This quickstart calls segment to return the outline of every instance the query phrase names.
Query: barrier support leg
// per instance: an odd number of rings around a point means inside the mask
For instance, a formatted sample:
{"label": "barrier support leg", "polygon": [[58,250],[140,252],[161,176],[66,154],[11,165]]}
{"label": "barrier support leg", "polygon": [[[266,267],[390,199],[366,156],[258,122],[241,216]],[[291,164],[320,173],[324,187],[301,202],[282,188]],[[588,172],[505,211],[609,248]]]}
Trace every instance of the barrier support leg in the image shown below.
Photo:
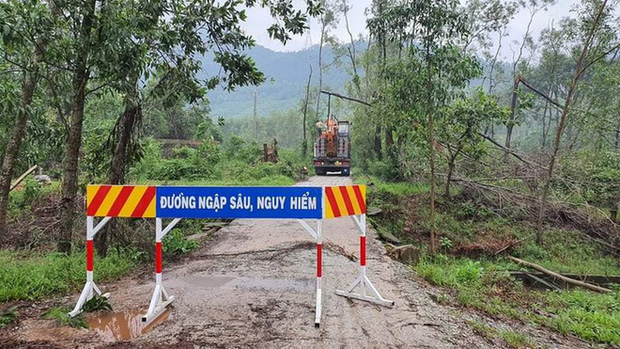
{"label": "barrier support leg", "polygon": [[[359,216],[351,216],[351,217],[361,234],[360,237],[360,258],[359,275],[357,279],[352,282],[346,290],[337,290],[336,294],[344,297],[366,301],[385,306],[393,306],[394,302],[383,298],[367,276],[366,271],[366,215],[364,214]],[[360,290],[360,293],[353,293],[353,290],[359,286]]]}
{"label": "barrier support leg", "polygon": [[179,218],[175,219],[164,228],[162,230],[163,222],[161,218],[156,218],[156,248],[155,252],[156,274],[156,284],[147,313],[142,318],[142,323],[149,323],[163,313],[168,305],[174,300],[174,296],[170,296],[163,285],[162,278],[162,240],[164,236],[174,228],[174,227],[180,220]]}
{"label": "barrier support leg", "polygon": [[[93,239],[97,232],[100,231],[111,218],[107,217],[104,218],[94,227],[94,217],[89,216],[87,217],[86,248],[86,259],[87,257],[86,269],[87,281],[73,310],[67,314],[71,317],[75,317],[81,313],[83,305],[88,301],[93,298],[94,294],[102,295],[102,292],[94,282],[93,274],[94,264],[93,260],[94,256],[94,252]],[[102,296],[107,298],[109,296],[107,293]]]}
{"label": "barrier support leg", "polygon": [[320,327],[320,322],[322,306],[322,244],[323,240],[322,233],[322,220],[317,220],[317,232],[316,230],[317,237],[317,281],[316,300],[315,323],[315,327]]}

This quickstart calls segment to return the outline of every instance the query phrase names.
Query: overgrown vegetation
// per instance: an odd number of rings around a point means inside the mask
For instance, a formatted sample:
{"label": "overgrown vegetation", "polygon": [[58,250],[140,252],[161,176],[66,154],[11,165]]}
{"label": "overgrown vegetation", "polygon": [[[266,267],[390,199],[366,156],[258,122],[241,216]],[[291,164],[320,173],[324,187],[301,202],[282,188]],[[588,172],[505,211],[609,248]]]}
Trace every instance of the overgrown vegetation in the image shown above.
{"label": "overgrown vegetation", "polygon": [[[556,291],[543,291],[526,288],[523,283],[510,275],[509,271],[527,270],[495,253],[504,247],[515,244],[509,251],[513,255],[538,264],[557,272],[584,275],[620,276],[620,264],[615,256],[610,255],[606,247],[590,240],[576,229],[550,228],[544,234],[544,248],[537,244],[535,227],[529,222],[520,221],[510,217],[502,218],[492,209],[462,200],[463,196],[457,194],[450,202],[440,199],[437,214],[437,230],[440,254],[431,255],[425,247],[428,243],[428,211],[427,204],[429,187],[417,185],[409,186],[405,183],[387,183],[375,178],[370,193],[370,205],[382,208],[382,213],[371,218],[371,222],[380,231],[385,229],[406,243],[411,243],[422,248],[423,259],[413,267],[420,277],[432,284],[446,289],[450,297],[443,294],[437,297],[436,301],[443,304],[451,300],[461,306],[480,310],[493,315],[518,319],[550,328],[564,334],[572,334],[589,341],[617,345],[620,340],[617,330],[620,319],[620,288],[616,287],[612,294],[599,294],[579,289]],[[490,328],[482,323],[471,323],[474,329],[490,338],[500,338],[510,345],[516,347],[525,347],[532,344],[532,339],[524,334]],[[358,178],[362,183],[369,179]]]}
{"label": "overgrown vegetation", "polygon": [[[38,253],[4,250],[0,250],[0,302],[15,300],[35,300],[59,293],[75,292],[83,287],[85,275],[86,262],[84,253],[76,253],[69,257],[54,253]],[[97,280],[113,280],[125,274],[138,263],[130,250],[121,252],[113,252],[104,258],[95,258]]]}
{"label": "overgrown vegetation", "polygon": [[154,141],[148,142],[145,147],[146,155],[129,173],[129,178],[138,183],[181,183],[194,184],[199,183],[215,185],[225,183],[229,185],[260,185],[290,185],[300,178],[300,170],[302,166],[309,166],[309,162],[302,159],[297,151],[284,149],[279,150],[279,161],[275,163],[262,161],[263,155],[262,147],[253,142],[248,142],[239,137],[234,136],[223,146],[213,142],[206,141],[196,149],[188,147],[172,148],[170,157],[163,156],[161,145]]}
{"label": "overgrown vegetation", "polygon": [[41,316],[41,318],[46,319],[55,320],[59,326],[69,326],[75,328],[87,328],[88,324],[84,318],[83,314],[73,317],[69,316],[68,313],[71,309],[64,307],[53,307],[45,311]]}
{"label": "overgrown vegetation", "polygon": [[[543,325],[556,330],[561,333],[575,335],[586,340],[614,345],[620,344],[620,335],[617,330],[620,323],[620,288],[611,294],[597,294],[589,291],[579,290],[555,291],[541,291],[525,289],[523,285],[507,273],[508,262],[490,260],[476,261],[466,258],[455,258],[442,255],[428,257],[414,268],[419,275],[432,284],[452,289],[455,302],[462,306],[478,309],[494,315],[501,315]],[[491,337],[500,335],[509,341],[514,340],[517,347],[527,344],[522,336],[511,335],[507,338],[492,330]]]}

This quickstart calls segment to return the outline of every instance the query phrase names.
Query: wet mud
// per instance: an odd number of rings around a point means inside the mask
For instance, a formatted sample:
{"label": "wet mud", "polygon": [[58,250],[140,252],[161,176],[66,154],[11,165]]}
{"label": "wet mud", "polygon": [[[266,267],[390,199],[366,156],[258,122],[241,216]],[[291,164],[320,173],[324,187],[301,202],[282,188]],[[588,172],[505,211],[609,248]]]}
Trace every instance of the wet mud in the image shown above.
{"label": "wet mud", "polygon": [[105,313],[89,317],[87,320],[89,329],[97,333],[103,341],[108,342],[124,341],[136,338],[149,332],[154,328],[169,319],[170,313],[168,309],[148,324],[142,323],[143,310],[129,310],[129,311],[109,313]]}

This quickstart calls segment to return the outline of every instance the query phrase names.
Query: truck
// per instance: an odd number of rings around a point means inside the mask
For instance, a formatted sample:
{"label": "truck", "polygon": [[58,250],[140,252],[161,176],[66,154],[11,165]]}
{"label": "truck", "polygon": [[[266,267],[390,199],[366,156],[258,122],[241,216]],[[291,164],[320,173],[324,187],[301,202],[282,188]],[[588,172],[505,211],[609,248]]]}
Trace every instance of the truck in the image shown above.
{"label": "truck", "polygon": [[317,131],[318,135],[314,145],[314,155],[313,162],[316,175],[325,175],[329,172],[339,172],[343,176],[350,176],[350,143],[350,125],[348,121],[339,121],[333,115],[329,115],[321,127],[317,127]]}

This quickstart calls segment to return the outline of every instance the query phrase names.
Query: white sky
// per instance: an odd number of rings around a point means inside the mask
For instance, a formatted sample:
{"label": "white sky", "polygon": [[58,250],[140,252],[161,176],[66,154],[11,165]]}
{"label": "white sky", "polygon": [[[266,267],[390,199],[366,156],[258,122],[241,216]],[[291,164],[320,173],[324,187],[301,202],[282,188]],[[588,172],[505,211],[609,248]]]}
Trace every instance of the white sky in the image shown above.
{"label": "white sky", "polygon": [[[245,28],[256,40],[258,44],[276,51],[295,51],[305,48],[306,36],[295,36],[285,47],[280,43],[269,38],[265,29],[273,22],[267,9],[253,8],[248,10],[248,21]],[[563,17],[574,15],[570,10],[580,0],[558,0],[556,5],[550,6],[547,11],[541,11],[537,13],[532,24],[531,30],[536,40],[541,30],[550,26],[554,19],[556,23]],[[522,41],[530,15],[528,10],[522,10],[509,25],[509,37],[505,38],[501,54],[505,60],[511,60],[512,56],[511,45],[516,51],[516,45],[511,42],[515,40]],[[349,0],[350,7],[349,20],[351,30],[356,38],[360,35],[367,36],[365,10],[370,4],[372,0]],[[337,28],[331,33],[343,41],[348,42],[349,38],[344,23],[344,19],[341,19]],[[320,37],[320,26],[314,18],[310,25],[312,43],[317,44]],[[298,8],[302,8],[303,4],[302,0],[296,0]],[[460,1],[465,4],[465,0]]]}

